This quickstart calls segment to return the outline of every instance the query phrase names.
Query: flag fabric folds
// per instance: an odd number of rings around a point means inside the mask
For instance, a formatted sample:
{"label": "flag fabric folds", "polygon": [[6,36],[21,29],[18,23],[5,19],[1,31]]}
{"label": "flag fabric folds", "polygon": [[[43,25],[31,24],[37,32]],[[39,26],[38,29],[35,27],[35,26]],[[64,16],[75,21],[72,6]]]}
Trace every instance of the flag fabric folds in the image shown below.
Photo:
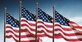
{"label": "flag fabric folds", "polygon": [[53,34],[53,26],[52,21],[52,17],[44,12],[44,11],[39,8],[38,9],[38,24],[37,22],[38,28],[38,33],[43,34],[40,36],[47,36],[51,38],[52,38]]}
{"label": "flag fabric folds", "polygon": [[[35,39],[36,27],[35,29],[36,23],[36,16],[35,15],[31,13],[23,7],[22,8],[22,12],[21,25],[21,31],[22,29],[21,36],[21,41],[27,42],[28,41],[34,41]],[[38,25],[38,26],[37,30],[38,28],[37,32],[38,38],[41,37],[47,36],[51,38],[53,34],[51,33],[53,32],[52,29],[53,28],[52,21],[52,17],[47,14],[44,12],[39,8],[37,9],[39,9],[38,14],[38,19],[39,17],[37,25]],[[42,13],[42,14],[41,15],[41,13]],[[43,15],[43,16],[42,17],[42,15]],[[25,34],[22,34],[23,33]],[[23,36],[24,36],[24,37],[23,38]],[[39,40],[40,40],[40,39],[39,38]]]}
{"label": "flag fabric folds", "polygon": [[64,17],[56,11],[55,14],[55,21],[61,24],[62,25],[69,26],[69,20],[68,19]]}
{"label": "flag fabric folds", "polygon": [[[36,36],[35,34],[36,32],[36,27],[35,29],[36,24],[35,15],[31,13],[23,7],[22,8],[22,12],[21,17],[22,15],[21,20],[21,32],[22,30],[21,35],[21,42],[36,42],[36,38],[35,40]],[[40,42],[41,42],[41,38],[40,40],[39,36],[37,41]]]}
{"label": "flag fabric folds", "polygon": [[5,27],[6,31],[6,38],[12,38],[17,42],[19,42],[19,21],[13,17],[8,13],[6,15],[6,27],[5,25],[6,29]]}
{"label": "flag fabric folds", "polygon": [[39,19],[44,20],[42,21],[52,23],[52,17],[51,16],[47,14],[39,8],[38,9],[38,15]]}
{"label": "flag fabric folds", "polygon": [[[67,41],[82,41],[82,26],[81,26],[74,22],[69,20],[69,19],[66,18],[56,11],[55,12],[55,17],[53,18],[49,15],[45,13],[42,9],[38,8],[38,12],[37,27],[37,33],[38,41],[37,39],[38,42],[42,42],[43,41],[39,38],[42,37],[46,37],[44,36],[51,38],[53,38],[53,22],[52,24],[53,20],[54,19],[55,19],[54,24],[54,31],[55,29],[54,33],[54,37],[55,39],[62,38],[66,40]],[[36,15],[33,14],[27,10],[25,9],[27,8],[22,7],[21,12],[22,13],[21,16],[21,20],[20,24],[18,23],[20,22],[9,14],[7,12],[6,17],[6,38],[12,38],[17,42],[19,42],[19,25],[21,25],[20,28],[21,26],[21,42],[36,42],[36,39],[35,40],[36,36],[35,33],[36,35]]]}
{"label": "flag fabric folds", "polygon": [[[66,40],[67,41],[73,41],[71,42],[75,41],[79,41],[77,42],[82,41],[82,33],[78,33],[81,32],[82,32],[82,26],[77,25],[75,22],[69,20],[60,14],[56,11],[55,12],[55,38],[62,38]],[[77,30],[78,29],[80,30]],[[76,31],[77,31],[77,32],[76,33]]]}

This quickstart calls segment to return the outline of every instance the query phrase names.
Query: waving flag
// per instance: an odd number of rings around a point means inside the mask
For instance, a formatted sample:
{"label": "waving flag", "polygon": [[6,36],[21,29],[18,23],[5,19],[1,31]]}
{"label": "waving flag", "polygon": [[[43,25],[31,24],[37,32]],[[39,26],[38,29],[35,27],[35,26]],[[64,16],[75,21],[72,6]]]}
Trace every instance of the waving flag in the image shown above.
{"label": "waving flag", "polygon": [[[35,38],[36,38],[35,32],[36,34],[36,27],[35,29],[36,24],[35,15],[31,13],[23,7],[22,6],[22,11],[21,24],[21,32],[22,30],[21,35],[21,42],[36,42]],[[38,36],[38,42],[41,42],[40,38]]]}
{"label": "waving flag", "polygon": [[6,29],[6,38],[12,38],[17,42],[19,41],[19,21],[14,18],[9,14],[7,12],[6,17],[6,27],[5,25]]}
{"label": "waving flag", "polygon": [[40,32],[37,33],[43,33],[41,34],[47,36],[51,38],[53,35],[53,26],[52,21],[52,17],[47,14],[39,8],[38,9],[38,15],[39,19],[38,20],[38,25],[37,23],[38,27],[38,31]]}
{"label": "waving flag", "polygon": [[82,41],[82,33],[78,33],[81,32],[82,32],[82,26],[80,26],[74,22],[69,20],[68,19],[64,17],[56,11],[55,12],[55,38],[62,38],[66,40],[67,41],[73,42],[77,42],[78,40],[78,42]]}

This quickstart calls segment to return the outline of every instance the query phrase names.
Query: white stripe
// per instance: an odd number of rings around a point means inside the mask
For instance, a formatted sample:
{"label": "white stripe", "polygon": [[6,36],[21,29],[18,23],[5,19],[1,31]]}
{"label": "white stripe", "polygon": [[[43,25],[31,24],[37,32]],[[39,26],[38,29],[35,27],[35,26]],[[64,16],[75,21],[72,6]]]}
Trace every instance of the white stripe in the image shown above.
{"label": "white stripe", "polygon": [[[14,34],[19,36],[19,33],[18,32],[14,32],[12,29],[8,28],[7,27],[6,31],[12,31]],[[27,32],[21,32],[21,35],[26,35],[30,33]]]}
{"label": "white stripe", "polygon": [[28,26],[33,28],[34,30],[36,26],[31,26],[26,22],[21,22],[21,26],[23,24],[29,25]]}
{"label": "white stripe", "polygon": [[6,24],[6,26],[9,26],[13,28],[14,29],[18,30],[20,29],[16,27],[12,27],[10,24]]}
{"label": "white stripe", "polygon": [[[21,20],[25,20],[29,22],[30,23],[36,24],[36,22],[34,21],[30,21],[24,18],[21,18]],[[45,22],[43,20],[39,19],[36,21],[41,21],[45,23],[44,24],[54,25],[51,23]]]}
{"label": "white stripe", "polygon": [[53,23],[45,22],[43,20],[39,19],[36,21],[40,21],[44,23],[44,24],[53,25]]}
{"label": "white stripe", "polygon": [[19,38],[14,36],[14,34],[12,33],[6,33],[6,36],[10,36],[11,35],[17,40],[19,40]]}
{"label": "white stripe", "polygon": [[[33,37],[24,37],[26,38],[21,38],[21,41],[33,40],[35,40],[35,38]],[[12,33],[6,33],[6,36],[10,36],[11,35],[17,40],[19,40],[19,38],[14,36]]]}
{"label": "white stripe", "polygon": [[76,30],[74,31],[78,31],[82,32],[82,29],[76,28],[75,27]]}
{"label": "white stripe", "polygon": [[[41,26],[45,27],[45,29],[53,31],[52,30],[52,28],[47,27],[43,24],[42,23],[38,23],[37,27],[38,26],[43,25]],[[31,26],[27,23],[25,22],[21,22],[21,24],[25,24],[29,26],[30,27],[32,28],[30,29],[35,29],[35,26]],[[38,28],[39,31],[41,28]],[[27,26],[22,26],[25,27]]]}
{"label": "white stripe", "polygon": [[61,31],[54,31],[57,33],[61,33],[61,34],[64,38],[71,39],[75,39],[82,38],[82,36],[79,35],[75,36],[77,35],[73,36],[68,36],[64,35]]}
{"label": "white stripe", "polygon": [[[32,31],[27,27],[20,27],[23,29],[28,29],[30,33],[35,34],[37,32]],[[42,30],[44,30],[47,35],[52,36],[52,33],[47,32],[46,30],[42,28]],[[38,33],[38,35],[41,35],[45,33],[43,31],[42,33]]]}
{"label": "white stripe", "polygon": [[55,37],[54,41],[57,42],[63,41],[64,42],[68,42],[64,39],[62,38],[56,39]]}
{"label": "white stripe", "polygon": [[59,25],[63,27],[70,28],[70,26],[66,26],[62,25],[59,23],[55,22],[54,25],[58,24]]}
{"label": "white stripe", "polygon": [[34,40],[36,39],[33,37],[27,37],[25,38],[21,38],[21,41],[25,41]]}
{"label": "white stripe", "polygon": [[44,24],[40,23],[38,23],[37,26],[41,26],[45,27],[45,29],[52,31],[54,29],[52,28],[46,27]]}
{"label": "white stripe", "polygon": [[[35,34],[37,32],[35,31],[30,30],[28,27],[22,27],[20,28],[29,30],[30,33]],[[38,35],[41,35],[45,33],[43,33],[38,33]],[[28,32],[28,31],[27,30],[27,32]]]}
{"label": "white stripe", "polygon": [[[64,30],[60,27],[59,26],[55,26],[55,28],[54,29],[59,29],[62,30],[64,33],[66,33],[66,34],[76,33],[74,32],[75,31],[70,29],[71,31],[66,31]],[[68,28],[69,29],[69,28]]]}
{"label": "white stripe", "polygon": [[[15,34],[18,35],[20,34],[12,30],[17,30],[15,29],[11,30],[13,29],[7,28],[6,27],[6,31],[11,31]],[[18,29],[18,31],[19,31],[19,30]]]}
{"label": "white stripe", "polygon": [[33,21],[28,21],[27,19],[23,18],[21,18],[21,20],[25,20],[29,22],[28,23],[36,24],[35,23],[37,22]]}

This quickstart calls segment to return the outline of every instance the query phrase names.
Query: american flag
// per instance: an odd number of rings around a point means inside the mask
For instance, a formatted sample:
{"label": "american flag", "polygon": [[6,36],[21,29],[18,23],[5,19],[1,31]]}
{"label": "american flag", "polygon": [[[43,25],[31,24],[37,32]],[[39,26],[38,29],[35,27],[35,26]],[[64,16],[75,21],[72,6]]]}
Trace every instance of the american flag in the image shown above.
{"label": "american flag", "polygon": [[[22,7],[22,11],[21,24],[21,32],[22,30],[21,35],[21,42],[36,42],[36,41],[35,37],[36,38],[35,32],[36,34],[36,27],[35,29],[36,25],[36,18],[35,20],[36,16],[35,15],[31,13],[27,10],[25,9],[27,8]],[[39,36],[37,41],[40,42],[41,42],[41,38],[40,40]]]}
{"label": "american flag", "polygon": [[52,17],[44,12],[44,11],[39,8],[38,9],[38,15],[39,19],[44,20],[42,21],[52,23]]}
{"label": "american flag", "polygon": [[[55,19],[54,23],[55,21],[54,27],[55,31],[54,32],[55,36],[54,34],[55,39],[62,38],[66,40],[66,41],[70,41],[73,42],[78,41],[78,42],[82,41],[82,26],[79,25],[72,21],[71,21],[60,14],[56,11],[55,12]],[[36,31],[36,27],[35,29],[36,23],[36,16],[27,10],[23,7],[22,8],[22,12],[21,17],[22,15],[21,20],[21,42],[35,42],[36,40],[35,41],[36,34],[35,36]],[[52,20],[53,18],[49,15],[44,12],[44,11],[39,8],[38,9],[38,24],[37,22],[38,27],[38,31],[37,36],[38,34],[38,40],[36,41],[41,42],[42,41],[39,37],[49,36],[47,37],[51,38],[53,37],[53,25]],[[17,42],[19,41],[19,21],[15,19],[7,13],[6,16],[6,38],[11,38],[11,37]]]}
{"label": "american flag", "polygon": [[6,38],[12,38],[17,42],[19,41],[19,21],[11,16],[11,15],[7,13],[6,16],[6,27],[5,25],[6,29],[5,27],[6,31]]}
{"label": "american flag", "polygon": [[41,33],[43,37],[44,36],[49,36],[47,37],[52,38],[53,33],[52,35],[53,31],[53,26],[52,21],[52,17],[44,12],[44,11],[39,8],[38,9],[38,25],[37,23],[38,27],[38,33]]}
{"label": "american flag", "polygon": [[[66,40],[66,41],[75,42],[82,42],[82,26],[79,25],[72,21],[71,21],[60,14],[56,11],[55,12],[55,39],[58,38],[62,38]],[[81,32],[81,33],[80,34],[80,32]]]}

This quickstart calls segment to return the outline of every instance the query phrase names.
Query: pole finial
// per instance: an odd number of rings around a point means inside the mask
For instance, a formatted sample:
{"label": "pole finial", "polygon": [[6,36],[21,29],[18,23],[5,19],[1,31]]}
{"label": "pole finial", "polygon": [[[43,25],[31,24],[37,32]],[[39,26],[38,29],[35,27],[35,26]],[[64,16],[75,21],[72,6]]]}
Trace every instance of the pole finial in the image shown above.
{"label": "pole finial", "polygon": [[56,7],[53,5],[54,11]]}
{"label": "pole finial", "polygon": [[23,2],[20,0],[20,4],[21,3]]}
{"label": "pole finial", "polygon": [[4,7],[5,10],[7,10],[7,7]]}
{"label": "pole finial", "polygon": [[36,0],[36,4],[38,4],[38,0]]}
{"label": "pole finial", "polygon": [[7,7],[4,7],[4,10],[6,14],[7,12]]}
{"label": "pole finial", "polygon": [[6,6],[5,9],[7,9]]}

